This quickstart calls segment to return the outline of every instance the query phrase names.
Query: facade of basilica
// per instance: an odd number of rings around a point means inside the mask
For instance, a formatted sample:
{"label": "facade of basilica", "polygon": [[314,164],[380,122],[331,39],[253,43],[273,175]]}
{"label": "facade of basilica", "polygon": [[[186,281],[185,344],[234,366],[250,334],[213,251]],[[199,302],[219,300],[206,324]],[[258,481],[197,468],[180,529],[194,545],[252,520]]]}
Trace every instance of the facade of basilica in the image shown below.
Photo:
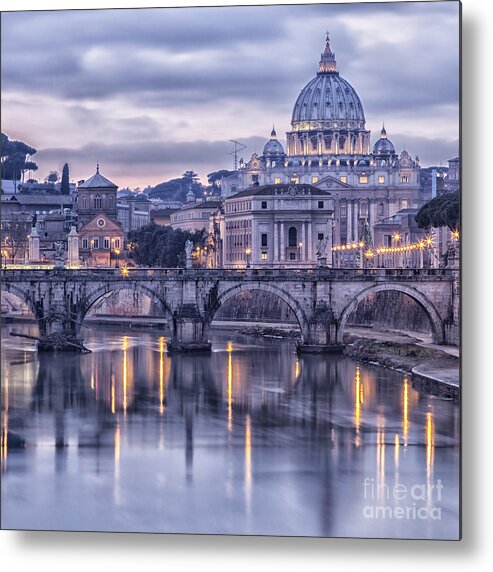
{"label": "facade of basilica", "polygon": [[[255,205],[256,201],[245,200],[250,196],[258,196],[258,188],[267,188],[275,197],[277,185],[280,193],[294,197],[298,185],[313,188],[309,195],[315,196],[317,190],[329,198],[333,212],[326,212],[327,244],[344,244],[360,241],[367,228],[373,233],[377,223],[404,209],[417,209],[429,199],[420,185],[420,167],[418,157],[412,158],[405,149],[398,155],[383,126],[375,143],[371,145],[371,132],[367,128],[362,102],[355,90],[340,74],[327,36],[325,49],[321,56],[318,73],[303,88],[294,105],[286,150],[278,139],[274,127],[260,157],[256,153],[247,161],[240,160],[238,171],[222,181],[222,193],[225,203],[224,216],[225,228],[223,261],[229,266],[228,245],[231,241],[228,231],[238,214],[227,205],[239,202]],[[290,244],[289,232],[293,227],[299,229],[298,237],[312,214],[293,210],[289,215],[283,214],[283,224],[276,226],[273,219],[271,230],[265,231],[265,219],[258,237],[252,236],[249,248],[258,249],[250,255],[256,266],[270,266],[276,261],[290,260],[294,253],[280,250],[281,246]],[[305,248],[300,246],[296,258],[303,264],[313,264],[317,261],[313,256],[316,247],[314,241]],[[303,237],[319,237],[322,221],[317,213],[317,232],[303,231]],[[262,235],[267,233],[267,242],[277,251],[266,254],[262,249]],[[244,213],[254,224],[254,212]],[[308,207],[313,210],[313,202]]]}

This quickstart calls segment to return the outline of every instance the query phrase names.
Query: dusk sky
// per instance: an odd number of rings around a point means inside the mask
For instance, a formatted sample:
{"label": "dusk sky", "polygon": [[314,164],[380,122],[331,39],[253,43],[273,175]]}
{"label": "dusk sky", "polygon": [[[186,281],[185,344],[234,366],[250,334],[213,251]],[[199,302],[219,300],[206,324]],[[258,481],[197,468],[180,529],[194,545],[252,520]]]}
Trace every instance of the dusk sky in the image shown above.
{"label": "dusk sky", "polygon": [[367,128],[372,130],[372,144],[378,137],[383,122],[399,153],[405,147],[413,156],[419,155],[422,165],[439,164],[458,154],[459,112],[459,2],[410,3],[123,10],[2,13],[2,131],[12,139],[22,139],[39,150],[34,159],[40,167],[35,176],[40,179],[69,162],[72,181],[91,177],[99,160],[102,173],[121,187],[153,185],[193,168],[205,183],[207,172],[232,166],[230,139],[237,139],[249,147],[241,154],[246,160],[254,152],[260,153],[274,123],[282,143],[290,126],[292,107],[301,89],[316,73],[327,29],[341,75],[353,85],[363,102]]}

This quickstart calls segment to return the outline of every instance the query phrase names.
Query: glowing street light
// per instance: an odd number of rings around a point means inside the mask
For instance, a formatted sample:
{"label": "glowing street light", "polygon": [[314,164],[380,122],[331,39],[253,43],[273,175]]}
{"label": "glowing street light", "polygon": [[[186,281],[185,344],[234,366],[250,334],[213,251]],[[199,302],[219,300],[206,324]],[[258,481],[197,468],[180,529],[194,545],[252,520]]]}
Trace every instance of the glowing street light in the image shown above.
{"label": "glowing street light", "polygon": [[245,253],[247,257],[246,268],[249,268],[250,266],[250,258],[252,251],[250,247],[249,247],[245,249]]}

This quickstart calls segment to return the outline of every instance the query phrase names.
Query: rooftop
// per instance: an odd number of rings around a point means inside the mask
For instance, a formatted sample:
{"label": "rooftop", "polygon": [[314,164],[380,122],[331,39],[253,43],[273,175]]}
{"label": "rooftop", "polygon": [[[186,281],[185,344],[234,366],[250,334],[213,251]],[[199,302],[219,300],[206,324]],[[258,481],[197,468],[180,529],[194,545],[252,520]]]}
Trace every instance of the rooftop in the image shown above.
{"label": "rooftop", "polygon": [[117,185],[112,182],[101,174],[99,171],[99,165],[98,163],[96,173],[91,177],[82,183],[78,185],[78,189],[83,188],[83,189],[90,188],[117,188]]}
{"label": "rooftop", "polygon": [[239,192],[227,198],[227,200],[254,196],[292,195],[293,196],[301,195],[320,196],[330,196],[330,192],[325,190],[320,189],[312,185],[306,184],[273,184],[256,187],[251,187],[245,190]]}

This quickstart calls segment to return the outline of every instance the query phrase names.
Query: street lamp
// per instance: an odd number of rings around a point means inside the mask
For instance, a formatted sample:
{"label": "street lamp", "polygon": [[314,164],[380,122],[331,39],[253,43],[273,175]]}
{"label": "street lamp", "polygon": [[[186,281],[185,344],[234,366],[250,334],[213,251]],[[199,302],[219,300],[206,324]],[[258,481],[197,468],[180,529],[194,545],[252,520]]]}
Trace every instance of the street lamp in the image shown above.
{"label": "street lamp", "polygon": [[246,266],[246,268],[250,268],[250,258],[252,250],[249,246],[247,249],[246,247],[245,253],[247,257]]}

